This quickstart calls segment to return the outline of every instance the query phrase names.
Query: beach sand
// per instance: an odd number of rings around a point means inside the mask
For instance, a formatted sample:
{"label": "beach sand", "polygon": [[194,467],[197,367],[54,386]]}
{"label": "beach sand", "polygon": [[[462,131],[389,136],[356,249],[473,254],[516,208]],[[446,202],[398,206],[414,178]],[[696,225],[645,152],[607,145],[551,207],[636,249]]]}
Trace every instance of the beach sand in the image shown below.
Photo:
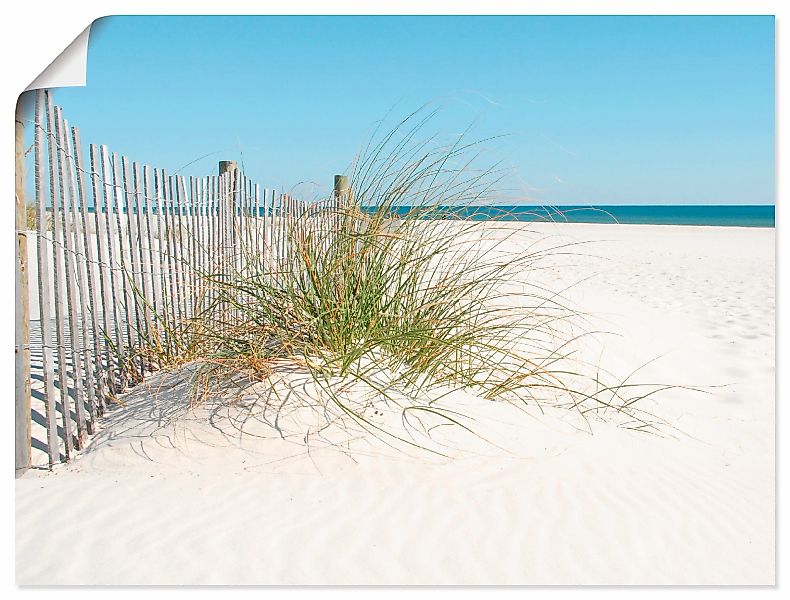
{"label": "beach sand", "polygon": [[[274,415],[260,415],[252,403],[228,409],[185,411],[184,377],[157,375],[126,398],[126,406],[111,413],[85,453],[50,472],[35,468],[16,481],[16,581],[21,585],[105,584],[773,584],[775,580],[775,274],[774,229],[620,225],[532,224],[523,226],[558,241],[585,242],[559,268],[540,274],[550,289],[563,290],[573,305],[587,312],[591,328],[603,331],[586,351],[606,369],[622,377],[644,365],[632,380],[702,388],[704,392],[676,387],[645,400],[643,407],[673,426],[662,436],[629,430],[601,420],[586,432],[568,411],[539,411],[457,394],[452,400],[475,420],[476,431],[495,445],[452,428],[435,436],[448,458],[417,450],[400,451],[351,428],[311,429],[310,440],[298,434],[318,413],[309,407],[310,385],[292,387],[303,400],[284,399]],[[246,435],[236,435],[242,421],[248,424]]]}

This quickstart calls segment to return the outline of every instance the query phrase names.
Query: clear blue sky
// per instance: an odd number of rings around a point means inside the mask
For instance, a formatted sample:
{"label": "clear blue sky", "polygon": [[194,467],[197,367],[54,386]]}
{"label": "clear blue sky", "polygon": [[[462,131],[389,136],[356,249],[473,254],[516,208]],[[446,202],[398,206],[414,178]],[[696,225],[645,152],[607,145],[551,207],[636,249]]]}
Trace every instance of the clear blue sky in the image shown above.
{"label": "clear blue sky", "polygon": [[319,185],[299,188],[305,197],[328,190],[333,174],[345,171],[376,125],[389,111],[400,117],[429,101],[443,110],[425,132],[450,137],[475,122],[472,138],[503,134],[507,137],[486,143],[483,162],[503,161],[510,173],[500,186],[510,202],[561,204],[775,203],[774,123],[774,17],[107,17],[96,24],[90,38],[87,87],[56,89],[53,97],[71,123],[81,127],[83,142],[103,143],[135,160],[173,170],[211,153],[182,172],[195,175],[213,174],[218,159],[243,159],[246,171],[263,185],[289,188],[304,180]]}

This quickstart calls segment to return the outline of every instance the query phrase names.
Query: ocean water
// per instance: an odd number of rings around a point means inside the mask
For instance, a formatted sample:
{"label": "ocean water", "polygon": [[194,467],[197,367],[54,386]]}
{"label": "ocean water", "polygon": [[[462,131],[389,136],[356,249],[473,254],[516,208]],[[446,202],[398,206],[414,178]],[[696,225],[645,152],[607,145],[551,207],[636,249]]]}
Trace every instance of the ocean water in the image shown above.
{"label": "ocean water", "polygon": [[[514,205],[510,206],[476,206],[456,207],[448,206],[420,209],[426,218],[448,218],[474,220],[486,220],[497,219],[514,221],[537,222],[549,221],[575,223],[684,225],[705,226],[775,227],[775,205],[612,205],[590,206],[536,206]],[[412,207],[401,206],[396,209],[398,214],[406,214]]]}
{"label": "ocean water", "polygon": [[[775,205],[633,205],[563,206],[493,205],[489,206],[437,206],[418,208],[407,206],[399,206],[394,209],[397,214],[403,215],[416,210],[425,218],[436,218],[478,220],[501,220],[531,222],[552,222],[614,224],[641,224],[750,227],[775,227]],[[261,207],[258,212],[262,216],[271,212],[271,206],[268,211]],[[370,212],[376,209],[372,207],[363,207]],[[88,207],[89,212],[94,212],[93,207]],[[188,209],[184,209],[184,215],[189,214]]]}

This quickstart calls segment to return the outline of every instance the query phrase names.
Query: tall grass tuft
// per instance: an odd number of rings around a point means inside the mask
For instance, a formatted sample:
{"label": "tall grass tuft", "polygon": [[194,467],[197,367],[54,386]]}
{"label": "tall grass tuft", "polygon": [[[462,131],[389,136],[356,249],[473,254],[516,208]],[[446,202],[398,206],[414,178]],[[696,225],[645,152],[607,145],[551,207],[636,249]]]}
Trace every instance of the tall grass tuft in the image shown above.
{"label": "tall grass tuft", "polygon": [[189,349],[186,355],[159,352],[160,363],[177,364],[196,359],[203,364],[195,380],[193,403],[222,393],[223,382],[243,372],[249,381],[266,381],[285,363],[308,372],[333,406],[375,433],[410,442],[403,431],[368,420],[360,397],[373,395],[406,417],[422,416],[466,427],[462,416],[443,400],[459,389],[483,398],[533,406],[540,410],[548,406],[573,409],[584,417],[618,414],[621,425],[651,431],[656,420],[636,407],[636,400],[660,390],[660,386],[635,388],[624,382],[606,385],[599,374],[587,376],[574,357],[579,340],[579,313],[568,306],[559,294],[541,287],[533,277],[560,255],[581,252],[575,245],[523,245],[518,223],[449,219],[446,207],[475,207],[490,203],[501,173],[474,167],[481,145],[460,138],[444,148],[418,137],[429,117],[417,112],[369,145],[352,169],[349,192],[320,201],[285,222],[282,252],[246,245],[240,237],[234,251],[241,255],[223,261],[224,268],[201,274],[207,284],[207,301],[187,328],[189,338],[171,346]]}

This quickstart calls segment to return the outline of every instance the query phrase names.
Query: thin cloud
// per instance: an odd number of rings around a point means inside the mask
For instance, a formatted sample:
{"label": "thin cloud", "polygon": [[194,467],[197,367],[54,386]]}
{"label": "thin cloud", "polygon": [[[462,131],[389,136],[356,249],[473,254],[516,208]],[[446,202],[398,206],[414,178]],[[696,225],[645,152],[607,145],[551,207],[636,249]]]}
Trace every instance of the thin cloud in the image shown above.
{"label": "thin cloud", "polygon": [[560,150],[569,155],[574,157],[578,157],[578,154],[555,141],[544,134],[541,133],[540,135],[543,139],[547,141]]}
{"label": "thin cloud", "polygon": [[504,105],[494,100],[477,90],[465,89],[466,90],[461,90],[462,92],[474,94],[480,97],[485,101],[492,105],[499,107],[504,107]]}

